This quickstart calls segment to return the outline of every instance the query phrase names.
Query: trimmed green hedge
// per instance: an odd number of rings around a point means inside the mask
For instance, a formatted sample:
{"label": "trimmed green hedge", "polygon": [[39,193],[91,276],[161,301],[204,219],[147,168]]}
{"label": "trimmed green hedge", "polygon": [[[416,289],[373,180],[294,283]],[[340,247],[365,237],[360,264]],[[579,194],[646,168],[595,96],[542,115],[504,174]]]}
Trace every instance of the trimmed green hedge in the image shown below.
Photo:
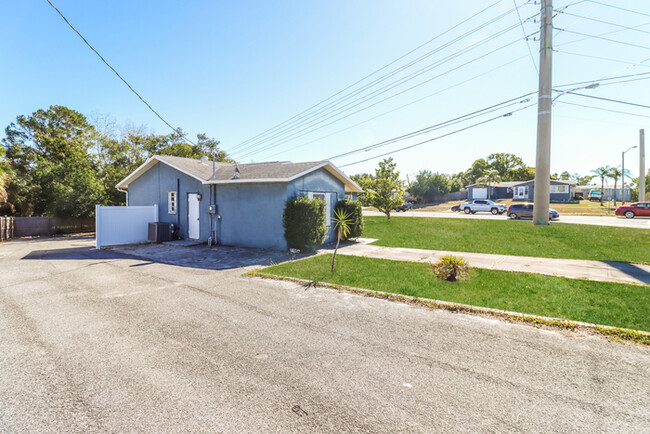
{"label": "trimmed green hedge", "polygon": [[284,236],[288,243],[289,247],[304,250],[311,250],[315,246],[322,244],[326,239],[327,229],[325,225],[325,202],[318,199],[310,199],[306,196],[302,196],[287,202],[285,208],[283,216],[283,224],[285,231]]}
{"label": "trimmed green hedge", "polygon": [[357,201],[344,200],[340,200],[335,206],[335,210],[341,209],[349,215],[352,221],[350,225],[350,231],[345,240],[355,239],[361,236],[363,232],[363,225],[362,206],[361,202]]}

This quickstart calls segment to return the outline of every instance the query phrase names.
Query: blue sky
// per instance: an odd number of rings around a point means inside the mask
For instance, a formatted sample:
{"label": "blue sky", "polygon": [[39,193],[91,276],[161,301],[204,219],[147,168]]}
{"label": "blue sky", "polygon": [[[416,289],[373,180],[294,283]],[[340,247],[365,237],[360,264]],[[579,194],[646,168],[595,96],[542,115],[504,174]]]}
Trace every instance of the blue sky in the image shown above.
{"label": "blue sky", "polygon": [[[433,125],[536,90],[538,81],[527,43],[537,64],[539,41],[523,39],[524,32],[537,38],[539,5],[517,1],[524,24],[522,30],[511,0],[492,1],[458,0],[453,2],[364,0],[315,2],[309,1],[122,1],[100,2],[52,0],[70,21],[164,118],[193,136],[201,131],[222,141],[222,147],[242,162],[276,160],[308,161],[324,159]],[[0,124],[4,128],[19,115],[56,104],[69,106],[91,117],[108,115],[120,125],[146,126],[150,131],[168,134],[168,128],[149,111],[67,26],[45,0],[4,3],[4,21],[0,31],[0,52],[4,61],[0,73]],[[602,78],[650,72],[650,2],[615,0],[589,1],[555,0],[554,8],[564,10],[555,17],[556,29],[553,86]],[[552,172],[587,173],[595,167],[620,164],[621,151],[638,144],[639,128],[650,129],[650,110],[566,94],[558,98],[553,114]],[[464,170],[476,159],[498,151],[519,154],[528,165],[535,165],[536,107],[531,107],[509,116],[393,155],[403,176],[424,169],[448,173]],[[438,48],[430,57],[343,101],[349,107],[330,107],[280,135],[270,135],[244,146],[240,144],[336,93],[494,3],[486,11],[354,87],[350,92],[426,53]],[[638,80],[581,91],[589,95],[647,104],[650,93],[650,80]],[[527,105],[519,103],[486,116],[368,152],[332,160],[341,166],[422,141]],[[426,66],[434,68],[386,92],[369,95],[352,108],[352,101]],[[375,159],[343,168],[347,173],[372,172],[379,160]],[[456,37],[510,10],[503,18],[451,44]],[[639,154],[631,150],[626,156],[626,167],[638,174]],[[567,104],[589,105],[633,114],[621,114]],[[480,45],[476,44],[510,26],[511,30]],[[580,35],[598,35],[616,31],[602,37],[619,43]],[[640,12],[636,14],[599,3]],[[392,94],[419,85],[399,95]]]}

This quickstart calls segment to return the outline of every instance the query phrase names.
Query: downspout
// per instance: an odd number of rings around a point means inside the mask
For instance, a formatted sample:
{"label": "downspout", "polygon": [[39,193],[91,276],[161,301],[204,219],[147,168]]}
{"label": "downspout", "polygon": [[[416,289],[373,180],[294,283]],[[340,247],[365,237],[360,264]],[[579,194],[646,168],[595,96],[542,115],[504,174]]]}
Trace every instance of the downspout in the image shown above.
{"label": "downspout", "polygon": [[217,196],[217,187],[218,186],[214,185],[214,196],[215,210],[217,217],[217,224],[216,222],[217,227],[215,230],[216,241],[219,246],[221,243],[221,217],[218,213]]}
{"label": "downspout", "polygon": [[177,178],[177,182],[176,189],[177,193],[176,194],[177,207],[176,212],[176,223],[179,233],[180,231],[180,206],[181,202],[180,197],[180,178]]}
{"label": "downspout", "polygon": [[[211,238],[214,244],[221,244],[218,236],[218,231],[215,226],[213,215],[216,215],[217,211],[217,190],[216,185],[212,184],[210,186],[210,199],[211,203],[214,207],[214,212],[210,214],[210,220]],[[216,151],[213,151],[212,154],[213,169],[212,180],[214,180],[216,176]],[[220,224],[220,218],[217,216],[218,224]]]}
{"label": "downspout", "polygon": [[120,192],[126,193],[126,203],[127,207],[129,205],[128,200],[128,189],[122,189],[118,188],[116,189]]}

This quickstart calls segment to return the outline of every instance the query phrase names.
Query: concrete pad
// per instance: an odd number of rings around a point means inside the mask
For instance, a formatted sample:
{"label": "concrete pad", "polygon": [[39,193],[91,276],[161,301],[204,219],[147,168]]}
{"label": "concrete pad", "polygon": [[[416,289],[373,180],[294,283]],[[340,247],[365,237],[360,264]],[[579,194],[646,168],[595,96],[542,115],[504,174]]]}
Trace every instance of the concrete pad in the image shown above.
{"label": "concrete pad", "polygon": [[162,242],[162,244],[167,245],[181,247],[190,247],[197,246],[203,244],[205,244],[205,242],[198,240],[190,240],[186,239],[184,240],[178,240]]}

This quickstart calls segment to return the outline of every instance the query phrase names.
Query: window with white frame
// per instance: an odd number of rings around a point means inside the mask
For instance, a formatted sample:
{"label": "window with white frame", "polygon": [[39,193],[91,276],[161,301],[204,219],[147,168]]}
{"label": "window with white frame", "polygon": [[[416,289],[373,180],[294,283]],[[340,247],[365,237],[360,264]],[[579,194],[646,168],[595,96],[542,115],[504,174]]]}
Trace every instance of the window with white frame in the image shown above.
{"label": "window with white frame", "polygon": [[176,214],[177,212],[177,192],[175,191],[168,191],[168,214]]}
{"label": "window with white frame", "polygon": [[520,186],[514,188],[514,192],[513,197],[521,199],[522,198],[527,198],[528,196],[528,186]]}
{"label": "window with white frame", "polygon": [[551,185],[550,188],[550,193],[566,193],[567,191],[567,186],[565,185]]}
{"label": "window with white frame", "polygon": [[325,223],[327,227],[331,226],[331,206],[332,196],[337,193],[308,192],[308,197],[311,199],[317,199],[321,200],[325,202]]}

